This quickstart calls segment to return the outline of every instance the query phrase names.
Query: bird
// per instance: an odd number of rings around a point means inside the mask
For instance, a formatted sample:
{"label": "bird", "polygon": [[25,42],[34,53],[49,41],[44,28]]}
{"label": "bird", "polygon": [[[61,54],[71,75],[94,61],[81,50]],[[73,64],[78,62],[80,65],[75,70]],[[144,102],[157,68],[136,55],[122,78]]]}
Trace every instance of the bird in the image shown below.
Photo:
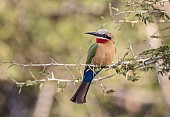
{"label": "bird", "polygon": [[70,100],[71,101],[75,103],[80,104],[86,103],[86,96],[89,89],[91,83],[93,79],[103,68],[104,67],[108,65],[112,64],[112,61],[115,55],[115,49],[114,38],[112,34],[112,33],[105,29],[99,29],[98,31],[94,32],[88,32],[84,34],[87,34],[92,35],[96,37],[96,43],[92,44],[88,51],[88,52],[86,60],[86,64],[90,64],[100,66],[100,68],[98,68],[90,66],[85,66],[84,72],[83,79],[79,87],[75,93]]}

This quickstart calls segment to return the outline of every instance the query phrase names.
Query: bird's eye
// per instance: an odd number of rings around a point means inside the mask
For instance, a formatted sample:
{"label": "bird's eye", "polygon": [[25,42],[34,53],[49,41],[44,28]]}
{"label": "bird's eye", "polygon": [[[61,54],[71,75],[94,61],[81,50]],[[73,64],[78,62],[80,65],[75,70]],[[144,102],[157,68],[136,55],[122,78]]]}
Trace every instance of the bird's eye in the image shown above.
{"label": "bird's eye", "polygon": [[103,34],[102,37],[109,39],[111,39],[111,37],[106,34]]}
{"label": "bird's eye", "polygon": [[107,35],[105,34],[102,35],[104,36],[102,37],[107,38]]}

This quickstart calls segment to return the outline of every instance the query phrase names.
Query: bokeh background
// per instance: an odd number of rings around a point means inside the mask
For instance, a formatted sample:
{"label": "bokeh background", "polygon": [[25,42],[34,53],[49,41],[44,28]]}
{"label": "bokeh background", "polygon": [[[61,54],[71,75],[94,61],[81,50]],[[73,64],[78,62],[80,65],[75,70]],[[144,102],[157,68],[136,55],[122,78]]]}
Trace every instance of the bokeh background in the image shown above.
{"label": "bokeh background", "polygon": [[[126,53],[129,47],[129,39],[133,46],[134,52],[137,55],[143,51],[149,49],[147,27],[144,23],[136,23],[132,25],[131,23],[119,23],[116,21],[125,19],[130,20],[139,20],[133,14],[131,15],[124,14],[115,16],[114,15],[110,15],[109,4],[121,11],[127,10],[126,6],[125,6],[128,0],[77,0],[28,0],[0,0],[0,61],[14,61],[18,63],[28,64],[31,63],[51,63],[51,57],[58,63],[84,63],[87,51],[91,44],[95,42],[95,38],[83,33],[90,31],[95,31],[99,29],[104,28],[112,32],[114,36],[117,52],[114,60],[112,61],[117,62]],[[41,83],[29,86],[23,86],[19,95],[19,87],[9,80],[9,77],[19,82],[30,80],[34,80],[33,76],[37,79],[48,78],[53,71],[55,78],[75,80],[73,79],[81,79],[81,72],[83,71],[83,67],[68,67],[67,69],[63,66],[56,66],[46,67],[43,73],[44,67],[31,67],[21,68],[23,67],[1,63],[0,68],[0,117],[23,117],[34,116],[38,113],[42,117],[46,117],[45,115],[52,117],[134,117],[162,117],[165,115],[167,107],[159,85],[155,71],[149,71],[145,73],[139,73],[141,77],[138,82],[133,82],[129,81],[122,75],[101,81],[94,82],[89,91],[87,98],[87,103],[82,105],[76,105],[69,101],[71,96],[72,96],[79,85],[79,83],[57,83],[55,82]],[[162,29],[169,26],[170,27],[170,23],[157,23],[158,29]],[[112,89],[116,92],[104,95],[101,85],[101,83],[106,91]],[[170,37],[162,38],[162,43],[169,45],[170,43]],[[159,32],[166,37],[169,34],[170,28],[167,29]],[[109,74],[105,69],[99,76],[105,76]],[[43,106],[43,103],[50,101],[48,106]],[[46,113],[41,113],[42,109],[47,110]],[[112,8],[113,14],[118,12]],[[110,73],[115,73],[115,70],[110,70]],[[46,90],[44,92],[40,91],[44,89]],[[170,6],[168,2],[166,6]],[[36,101],[41,99],[41,101]]]}

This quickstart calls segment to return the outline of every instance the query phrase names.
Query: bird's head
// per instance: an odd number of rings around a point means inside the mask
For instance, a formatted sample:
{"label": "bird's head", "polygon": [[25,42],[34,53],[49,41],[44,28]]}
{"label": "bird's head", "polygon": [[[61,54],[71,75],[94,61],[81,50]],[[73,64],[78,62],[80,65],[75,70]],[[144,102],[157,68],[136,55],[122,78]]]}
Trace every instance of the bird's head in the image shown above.
{"label": "bird's head", "polygon": [[108,30],[104,29],[101,29],[95,32],[88,32],[84,34],[88,34],[96,36],[96,42],[99,43],[105,43],[111,40],[112,40],[112,36],[110,32]]}

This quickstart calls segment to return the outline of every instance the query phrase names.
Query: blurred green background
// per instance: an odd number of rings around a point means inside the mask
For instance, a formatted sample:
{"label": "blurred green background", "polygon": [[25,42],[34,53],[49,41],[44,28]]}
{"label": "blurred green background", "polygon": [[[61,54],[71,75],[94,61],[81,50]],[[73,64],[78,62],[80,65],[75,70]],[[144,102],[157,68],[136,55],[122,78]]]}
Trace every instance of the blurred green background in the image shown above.
{"label": "blurred green background", "polygon": [[[31,63],[51,63],[51,57],[58,63],[84,63],[87,51],[91,44],[95,42],[95,38],[83,33],[90,31],[95,31],[101,28],[107,29],[114,34],[117,51],[115,59],[112,61],[117,62],[119,58],[123,57],[129,47],[129,39],[133,45],[134,51],[136,55],[149,48],[147,41],[147,38],[145,30],[145,24],[139,23],[132,25],[129,23],[117,23],[116,20],[129,19],[136,19],[135,17],[122,15],[114,16],[110,16],[109,3],[114,7],[122,11],[126,9],[125,5],[127,1],[121,0],[99,0],[51,0],[28,0],[30,1],[22,0],[0,0],[0,61],[13,61],[24,64]],[[114,117],[162,117],[165,112],[165,104],[159,88],[156,76],[154,71],[144,73],[140,73],[141,79],[136,82],[127,81],[124,76],[120,76],[93,83],[87,96],[87,104],[81,105],[76,105],[70,102],[70,98],[79,85],[79,83],[66,85],[62,90],[63,84],[61,84],[61,89],[56,87],[56,92],[50,113],[50,117]],[[33,111],[39,90],[38,86],[33,86],[23,87],[20,96],[18,96],[18,87],[9,81],[8,76],[18,81],[33,80],[31,73],[38,79],[45,78],[50,75],[40,73],[45,68],[41,67],[29,67],[25,68],[13,66],[8,69],[9,64],[1,64],[0,69],[1,76],[0,77],[1,81],[0,86],[1,90],[0,97],[0,113],[1,117],[9,117],[10,115],[12,106],[17,106],[17,104],[10,105],[10,101],[14,98],[21,101],[21,103],[26,111],[27,115],[31,114]],[[46,68],[47,72],[54,72],[55,78],[66,79],[72,79],[76,78],[81,79],[81,75],[79,71],[83,71],[83,67],[79,68],[69,67],[69,73],[64,66],[59,67],[54,66]],[[100,84],[102,83],[106,90],[114,89],[115,92],[104,96]],[[157,25],[161,28],[169,25],[168,23],[160,23]],[[163,38],[163,43],[170,44],[169,38]],[[108,75],[108,71],[104,71],[98,76],[103,76]],[[169,30],[164,30],[168,32],[160,32],[164,35],[168,34]],[[117,13],[114,9],[112,13]],[[112,69],[110,72],[115,73]]]}

